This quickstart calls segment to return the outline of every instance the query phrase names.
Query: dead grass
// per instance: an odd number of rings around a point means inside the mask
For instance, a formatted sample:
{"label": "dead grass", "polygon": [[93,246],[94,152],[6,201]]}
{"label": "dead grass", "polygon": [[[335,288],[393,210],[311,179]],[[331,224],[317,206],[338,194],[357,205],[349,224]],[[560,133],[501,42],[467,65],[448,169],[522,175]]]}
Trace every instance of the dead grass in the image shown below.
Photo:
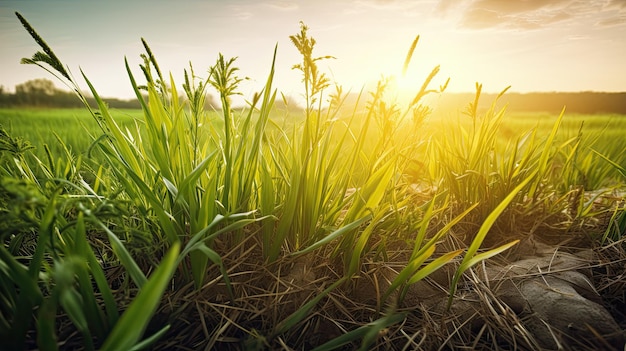
{"label": "dead grass", "polygon": [[[373,252],[364,258],[360,273],[350,282],[333,291],[319,302],[309,315],[286,333],[277,334],[274,329],[288,316],[343,276],[342,260],[330,261],[328,253],[316,251],[296,258],[286,255],[272,264],[264,264],[259,233],[251,232],[238,245],[216,244],[217,248],[232,247],[229,251],[220,253],[234,289],[235,300],[231,300],[218,268],[210,268],[201,289],[196,289],[191,282],[183,284],[174,280],[145,335],[150,335],[166,324],[171,324],[169,331],[153,346],[153,350],[309,350],[373,321],[391,310],[406,312],[406,318],[400,323],[380,331],[372,348],[376,350],[538,350],[546,347],[537,337],[537,331],[528,327],[531,316],[501,293],[512,280],[498,279],[485,273],[491,269],[505,267],[513,262],[554,255],[551,262],[557,262],[556,254],[571,255],[584,251],[574,265],[562,270],[584,272],[598,294],[598,302],[611,314],[624,334],[626,324],[626,238],[596,246],[598,236],[606,230],[611,217],[605,202],[598,202],[596,217],[576,218],[567,210],[547,217],[537,216],[543,211],[524,213],[513,208],[505,216],[510,222],[499,221],[489,235],[500,239],[491,241],[488,245],[497,245],[512,238],[522,239],[521,243],[509,251],[467,271],[458,287],[451,310],[446,310],[445,304],[451,279],[460,259],[446,266],[410,288],[403,303],[398,306],[393,294],[387,302],[380,299],[392,280],[404,266],[411,253],[411,244],[401,240],[385,244],[387,256],[383,263]],[[624,340],[619,335],[590,338],[553,330],[557,346],[567,350],[621,349]],[[437,246],[439,254],[466,247],[463,238],[470,236],[477,228],[469,222],[461,224]],[[81,349],[81,337],[67,318],[61,315],[57,321],[60,348],[67,350]],[[107,271],[108,279],[117,286],[124,286],[123,270],[111,266]],[[513,280],[519,282],[540,275],[530,271],[516,274]],[[132,296],[117,294],[118,305],[123,307],[132,301]],[[361,346],[355,342],[342,346],[341,350],[352,350]],[[26,346],[35,350],[34,342]]]}

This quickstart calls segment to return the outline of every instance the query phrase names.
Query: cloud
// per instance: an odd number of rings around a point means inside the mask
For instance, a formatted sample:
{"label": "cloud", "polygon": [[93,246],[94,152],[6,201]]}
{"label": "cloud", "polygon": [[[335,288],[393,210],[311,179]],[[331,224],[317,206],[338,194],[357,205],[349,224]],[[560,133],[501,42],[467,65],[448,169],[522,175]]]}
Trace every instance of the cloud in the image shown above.
{"label": "cloud", "polygon": [[595,23],[597,26],[602,27],[612,27],[626,24],[626,16],[622,15],[623,16],[616,16],[612,17],[604,18]]}
{"label": "cloud", "polygon": [[413,9],[419,5],[414,1],[408,0],[356,0],[352,3],[357,7],[362,7],[371,8],[379,10],[404,10]]}
{"label": "cloud", "polygon": [[252,12],[244,10],[238,10],[233,13],[233,17],[234,17],[239,20],[244,21],[246,21],[252,18],[254,15]]}
{"label": "cloud", "polygon": [[446,14],[455,4],[459,5],[459,1],[455,0],[440,0],[437,5],[435,12],[442,14]]}
{"label": "cloud", "polygon": [[626,0],[610,0],[608,6],[611,7],[617,8],[622,11],[626,11]]}
{"label": "cloud", "polygon": [[298,4],[294,1],[269,1],[266,5],[273,9],[281,11],[293,11],[298,9],[299,8]]}
{"label": "cloud", "polygon": [[350,6],[344,9],[344,13],[348,15],[354,15],[366,12],[379,11],[387,11],[403,17],[412,17],[427,16],[429,12],[429,5],[435,4],[437,0],[424,1],[404,0],[353,0],[350,5]]}
{"label": "cloud", "polygon": [[439,0],[436,10],[439,14],[444,15],[454,12],[460,14],[459,23],[461,27],[472,29],[480,29],[496,27],[512,29],[537,29],[550,26],[556,23],[587,23],[601,26],[618,25],[626,22],[626,0],[593,0],[589,1],[577,0],[519,0],[513,1],[491,0]]}
{"label": "cloud", "polygon": [[570,35],[566,38],[571,41],[585,40],[590,38],[590,36],[589,35],[573,34],[574,35]]}

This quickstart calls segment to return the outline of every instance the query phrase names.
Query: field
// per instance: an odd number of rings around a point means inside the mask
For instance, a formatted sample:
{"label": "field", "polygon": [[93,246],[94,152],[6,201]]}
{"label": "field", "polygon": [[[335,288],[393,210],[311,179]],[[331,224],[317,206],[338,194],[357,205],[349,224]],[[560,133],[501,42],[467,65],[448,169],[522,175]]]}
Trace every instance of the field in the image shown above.
{"label": "field", "polygon": [[[110,110],[90,85],[99,107],[83,110],[2,110],[0,143],[0,336],[9,349],[165,350],[216,349],[250,350],[417,349],[623,349],[626,301],[623,264],[626,259],[625,152],[626,116],[530,115],[504,110],[494,100],[492,109],[478,110],[476,101],[468,101],[465,114],[439,114],[422,103],[435,70],[409,102],[389,100],[385,80],[353,105],[319,70],[305,25],[291,39],[304,60],[294,68],[302,72],[306,106],[291,113],[273,108],[277,97],[271,66],[263,92],[251,98],[247,109],[235,109],[229,104],[238,87],[236,61],[220,55],[204,81],[188,74],[181,90],[173,81],[167,84],[147,43],[144,59],[145,91],[130,77],[143,106],[141,111]],[[33,58],[50,65],[69,85],[78,86],[40,37],[32,35],[45,52]],[[219,111],[205,111],[204,96],[210,88],[218,92],[222,107]],[[330,101],[321,101],[325,90],[333,90]],[[35,31],[20,17],[31,34]]]}
{"label": "field", "polygon": [[[66,109],[6,108],[0,110],[0,123],[12,136],[22,138],[30,143],[34,148],[34,153],[39,159],[47,158],[44,146],[46,144],[54,156],[65,152],[65,146],[73,155],[86,154],[91,144],[102,132],[97,123],[86,109]],[[566,113],[556,136],[556,141],[562,143],[573,138],[579,138],[582,151],[589,156],[589,150],[594,150],[626,169],[626,139],[622,137],[626,132],[626,116],[620,115],[602,114],[584,115]],[[497,145],[504,146],[510,141],[532,131],[536,132],[538,136],[547,137],[559,116],[554,114],[507,111],[496,133]],[[420,130],[419,138],[426,140],[434,137],[445,138],[445,132],[457,125],[469,127],[471,123],[470,118],[460,113],[447,111],[443,112],[436,111],[426,118]],[[581,161],[580,167],[587,167],[580,171],[586,173],[590,183],[585,185],[586,190],[596,190],[619,179],[620,175],[616,168],[596,167],[596,163],[583,165]],[[141,125],[142,110],[113,110],[115,119],[122,129],[135,127],[136,122]],[[272,120],[284,126],[293,127],[295,121],[299,121],[301,116],[297,115],[285,117],[282,111],[273,111]],[[218,112],[209,112],[208,120],[219,129],[224,128]],[[598,169],[598,175],[594,175],[592,167]],[[462,110],[462,105],[456,110]]]}
{"label": "field", "polygon": [[[89,136],[99,136],[102,132],[93,118],[86,109],[45,109],[25,108],[19,109],[8,108],[0,110],[0,124],[12,135],[28,141],[35,149],[34,153],[43,160],[46,156],[44,145],[48,146],[54,156],[64,152],[64,145],[75,154],[87,151],[94,138]],[[116,121],[123,127],[133,127],[135,118],[141,116],[141,110],[129,110],[116,112]]]}

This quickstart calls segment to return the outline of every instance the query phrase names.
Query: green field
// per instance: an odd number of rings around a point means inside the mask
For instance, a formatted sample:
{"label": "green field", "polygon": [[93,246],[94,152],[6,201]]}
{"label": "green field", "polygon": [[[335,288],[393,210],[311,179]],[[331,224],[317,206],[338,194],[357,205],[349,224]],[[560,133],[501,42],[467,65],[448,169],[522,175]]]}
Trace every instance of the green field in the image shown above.
{"label": "green field", "polygon": [[[63,152],[62,142],[75,154],[85,152],[96,137],[101,135],[102,131],[87,109],[65,109],[5,108],[0,110],[0,124],[13,136],[20,137],[29,142],[35,147],[35,154],[41,157],[45,157],[44,144],[48,146],[53,154],[57,155]],[[141,110],[123,110],[115,112],[117,122],[123,127],[133,127],[135,119],[141,116]]]}
{"label": "green field", "polygon": [[[86,153],[92,142],[103,133],[87,109],[61,109],[5,108],[0,110],[0,123],[13,137],[20,137],[29,142],[35,149],[34,153],[41,159],[45,158],[44,144],[48,146],[54,155],[63,153],[63,143],[74,154]],[[562,143],[574,138],[580,138],[580,147],[585,155],[589,155],[588,151],[592,149],[626,168],[626,125],[626,116],[613,114],[585,115],[565,113],[557,135],[557,141]],[[558,114],[518,112],[512,111],[506,113],[497,132],[498,144],[503,146],[531,131],[535,131],[539,137],[548,137],[558,117]],[[416,138],[426,140],[432,137],[446,138],[446,132],[458,125],[471,128],[471,120],[469,116],[460,114],[448,115],[428,115]],[[128,128],[135,129],[135,123],[141,124],[142,110],[112,110],[113,116],[122,129]],[[302,120],[300,115],[285,117],[283,111],[273,111],[273,119],[277,124],[293,126],[293,121]],[[609,178],[589,184],[590,190],[606,185],[620,175],[615,169],[605,175]],[[218,128],[222,129],[223,123],[217,112],[209,112],[207,119]],[[592,165],[585,165],[581,163],[580,167],[586,167],[585,172],[593,172]]]}
{"label": "green field", "polygon": [[[388,98],[384,82],[362,96],[366,103],[352,106],[338,88],[328,106],[319,103],[331,81],[318,70],[313,44],[303,23],[300,32],[290,38],[304,59],[293,67],[303,74],[305,106],[296,112],[277,111],[273,65],[262,93],[249,98],[253,107],[239,110],[229,105],[240,84],[235,59],[218,58],[206,81],[187,74],[182,90],[173,82],[167,85],[147,43],[144,59],[145,89],[132,85],[138,97],[147,94],[141,111],[110,110],[96,95],[97,110],[0,110],[0,326],[0,338],[7,349],[168,350],[173,348],[246,350],[429,349],[622,349],[626,327],[626,279],[623,270],[626,259],[626,190],[625,116],[521,114],[496,108],[483,111],[468,105],[468,114],[438,115],[422,104],[434,71],[411,101],[400,103]],[[21,21],[44,51],[33,58],[52,67],[70,86],[79,87],[52,51],[21,16]],[[221,111],[205,111],[204,97],[210,87],[220,92]]]}

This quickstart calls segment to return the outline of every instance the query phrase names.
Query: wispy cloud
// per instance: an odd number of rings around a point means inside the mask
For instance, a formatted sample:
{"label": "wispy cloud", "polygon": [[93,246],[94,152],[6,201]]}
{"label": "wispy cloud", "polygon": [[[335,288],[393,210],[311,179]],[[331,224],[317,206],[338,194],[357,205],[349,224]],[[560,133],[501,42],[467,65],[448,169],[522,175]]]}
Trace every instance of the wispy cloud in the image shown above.
{"label": "wispy cloud", "polygon": [[621,16],[616,16],[603,18],[599,20],[599,21],[595,23],[597,26],[604,27],[611,27],[626,24],[626,15],[619,15]]}
{"label": "wispy cloud", "polygon": [[298,9],[299,5],[294,1],[270,1],[266,3],[266,7],[267,6],[275,10],[284,11],[294,11]]}
{"label": "wispy cloud", "polygon": [[589,1],[575,0],[532,0],[520,1],[484,0],[440,0],[437,6],[437,12],[442,15],[453,13],[460,13],[459,25],[464,28],[479,29],[496,27],[514,29],[537,29],[550,26],[556,23],[579,23],[583,21],[591,25],[612,26],[626,24],[626,0],[593,0]]}
{"label": "wispy cloud", "polygon": [[626,11],[626,0],[610,0],[608,6],[620,9],[622,11]]}
{"label": "wispy cloud", "polygon": [[229,11],[228,16],[241,21],[246,21],[252,18],[254,15],[253,9],[249,6],[245,5],[234,5],[229,8]]}
{"label": "wispy cloud", "polygon": [[353,1],[353,6],[358,7],[371,8],[379,10],[409,10],[417,8],[420,4],[416,1],[404,0],[357,0]]}

